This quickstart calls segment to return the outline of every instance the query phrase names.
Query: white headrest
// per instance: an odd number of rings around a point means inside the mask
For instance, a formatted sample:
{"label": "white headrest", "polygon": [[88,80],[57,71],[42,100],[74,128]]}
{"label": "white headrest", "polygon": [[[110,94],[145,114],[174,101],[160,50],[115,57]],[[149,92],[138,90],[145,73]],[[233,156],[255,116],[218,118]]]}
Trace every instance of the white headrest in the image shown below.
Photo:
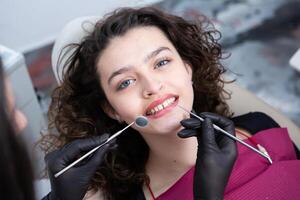
{"label": "white headrest", "polygon": [[66,60],[72,53],[72,51],[69,51],[66,56],[59,60],[59,64],[58,61],[61,52],[63,48],[69,44],[76,43],[80,43],[83,37],[84,37],[93,30],[95,23],[101,18],[98,16],[85,16],[87,17],[83,17],[77,18],[71,21],[64,27],[62,31],[57,38],[55,42],[53,47],[51,60],[52,62],[53,71],[57,81],[59,85],[60,82],[59,77],[61,77],[62,73],[62,69],[64,64]]}

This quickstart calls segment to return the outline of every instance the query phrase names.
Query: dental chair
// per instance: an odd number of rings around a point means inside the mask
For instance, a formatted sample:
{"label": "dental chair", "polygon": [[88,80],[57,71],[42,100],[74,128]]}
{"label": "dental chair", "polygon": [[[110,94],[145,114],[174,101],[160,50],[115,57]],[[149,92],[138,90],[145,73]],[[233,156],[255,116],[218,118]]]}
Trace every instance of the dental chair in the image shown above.
{"label": "dental chair", "polygon": [[[240,87],[235,83],[225,84],[225,90],[226,90],[232,93],[230,100],[227,100],[227,102],[234,113],[234,115],[241,115],[250,112],[258,111],[263,112],[267,114],[273,118],[281,127],[287,127],[291,138],[299,150],[300,148],[300,128],[288,118],[274,108],[269,105],[265,103],[249,91]],[[93,30],[93,24],[101,18],[97,16],[87,16],[85,17],[77,18],[68,23],[57,38],[54,45],[52,55],[52,64],[54,73],[59,84],[59,75],[61,78],[63,63],[67,60],[63,59],[58,63],[60,53],[65,46],[72,43],[77,43],[81,42],[82,38],[86,35]],[[72,53],[68,52],[70,54]]]}

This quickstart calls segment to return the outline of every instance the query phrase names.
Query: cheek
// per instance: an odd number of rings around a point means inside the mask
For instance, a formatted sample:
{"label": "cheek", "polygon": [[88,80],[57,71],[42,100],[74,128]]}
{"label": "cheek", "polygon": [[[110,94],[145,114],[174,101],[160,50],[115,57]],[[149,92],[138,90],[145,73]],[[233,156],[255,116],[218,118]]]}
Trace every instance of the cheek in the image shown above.
{"label": "cheek", "polygon": [[174,78],[166,80],[166,85],[170,85],[171,87],[176,88],[176,91],[180,93],[179,94],[181,97],[182,102],[188,109],[192,109],[193,102],[194,98],[194,92],[193,85],[191,80],[191,76],[187,71],[184,67],[184,69],[176,71],[173,75],[172,73],[173,77]]}
{"label": "cheek", "polygon": [[182,67],[178,67],[177,70],[169,71],[166,75],[165,81],[166,85],[171,84],[169,85],[173,85],[177,88],[183,89],[187,89],[187,90],[192,88],[192,83],[190,74],[188,72],[184,66],[180,66]]}
{"label": "cheek", "polygon": [[136,116],[144,114],[143,113],[143,103],[141,99],[138,95],[137,93],[133,92],[122,95],[117,96],[119,97],[112,97],[110,102],[112,106],[121,119],[128,123],[130,123],[135,120]]}

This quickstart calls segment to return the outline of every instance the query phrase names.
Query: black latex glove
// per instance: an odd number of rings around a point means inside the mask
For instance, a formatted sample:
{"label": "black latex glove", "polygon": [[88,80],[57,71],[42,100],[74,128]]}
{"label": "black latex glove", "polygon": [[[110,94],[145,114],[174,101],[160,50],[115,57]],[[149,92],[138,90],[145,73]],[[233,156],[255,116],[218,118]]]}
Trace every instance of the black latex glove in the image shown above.
{"label": "black latex glove", "polygon": [[108,134],[104,134],[101,136],[97,136],[85,139],[79,139],[72,142],[68,144],[61,149],[50,153],[46,155],[45,159],[48,170],[51,186],[51,192],[45,197],[42,199],[57,200],[82,200],[86,193],[88,189],[91,180],[94,174],[103,160],[103,158],[109,147],[115,143],[110,143],[103,146],[91,155],[90,157],[86,158],[62,174],[57,178],[54,177],[54,173],[55,174],[64,168],[84,154],[104,142],[108,139]]}
{"label": "black latex glove", "polygon": [[192,136],[196,136],[198,141],[198,148],[193,187],[194,195],[194,200],[216,200],[223,199],[225,187],[226,187],[232,169],[237,156],[237,149],[235,141],[231,139],[222,133],[219,132],[214,129],[212,123],[213,123],[229,133],[235,136],[235,128],[233,122],[226,118],[216,114],[206,112],[199,115],[205,119],[202,123],[199,119],[192,118],[186,119],[181,121],[181,125],[184,127],[177,135],[182,138],[187,138]]}

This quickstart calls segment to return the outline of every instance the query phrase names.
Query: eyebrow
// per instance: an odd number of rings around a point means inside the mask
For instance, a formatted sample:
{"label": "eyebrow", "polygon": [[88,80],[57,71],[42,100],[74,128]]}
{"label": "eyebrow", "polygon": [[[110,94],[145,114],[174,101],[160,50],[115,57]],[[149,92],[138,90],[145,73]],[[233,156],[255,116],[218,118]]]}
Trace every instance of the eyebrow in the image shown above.
{"label": "eyebrow", "polygon": [[[116,76],[128,71],[133,67],[131,66],[127,66],[123,67],[117,70],[112,73],[108,80],[108,84],[110,84],[113,78]],[[144,60],[145,63],[149,61],[149,60],[157,55],[162,51],[166,50],[171,51],[170,48],[166,47],[159,47],[159,48],[153,51],[148,55],[146,57]]]}

